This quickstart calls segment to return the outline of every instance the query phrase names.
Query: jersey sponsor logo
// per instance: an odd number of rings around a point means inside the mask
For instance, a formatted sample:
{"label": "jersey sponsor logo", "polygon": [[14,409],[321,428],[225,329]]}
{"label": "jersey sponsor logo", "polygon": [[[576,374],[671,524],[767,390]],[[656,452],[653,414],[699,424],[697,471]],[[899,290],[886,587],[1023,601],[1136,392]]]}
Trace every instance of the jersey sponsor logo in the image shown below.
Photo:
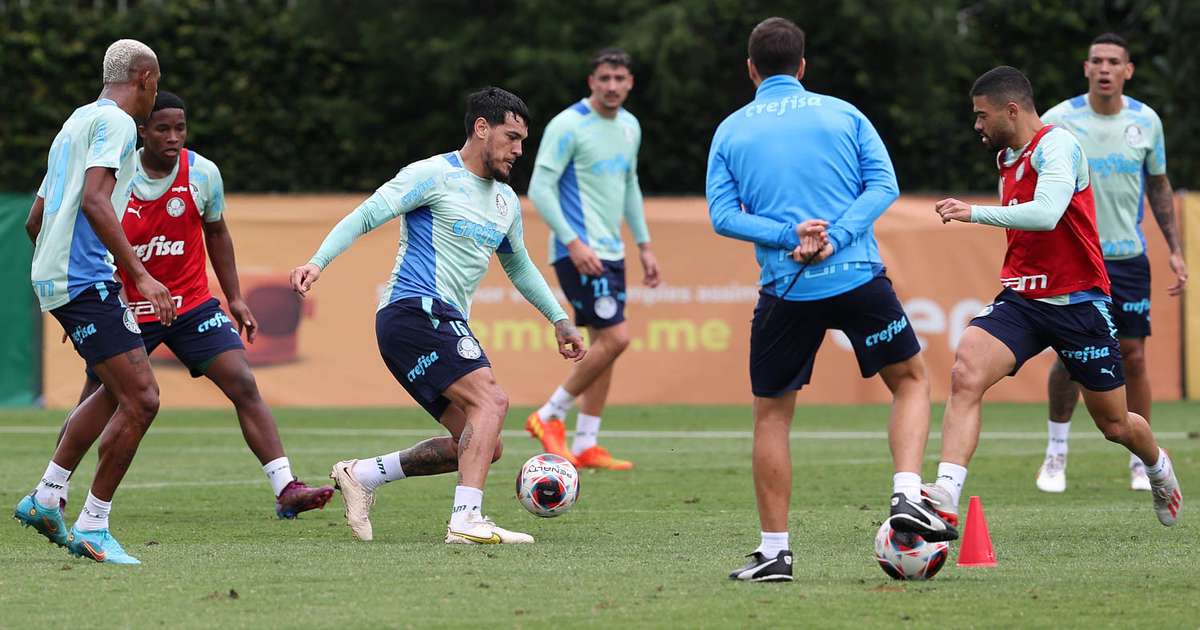
{"label": "jersey sponsor logo", "polygon": [[454,235],[474,241],[477,246],[494,250],[499,247],[504,237],[503,233],[499,231],[498,227],[493,221],[482,225],[465,219],[459,219],[453,224],[452,229]]}
{"label": "jersey sponsor logo", "polygon": [[407,378],[410,383],[425,375],[428,368],[438,361],[440,357],[436,351],[420,357],[419,357],[415,366],[407,372]]}
{"label": "jersey sponsor logo", "polygon": [[1140,174],[1143,165],[1139,160],[1131,159],[1120,153],[1115,152],[1103,157],[1088,158],[1088,164],[1091,171],[1104,179],[1114,175],[1135,175]]}
{"label": "jersey sponsor logo", "polygon": [[1137,148],[1143,143],[1144,135],[1140,127],[1135,124],[1130,124],[1125,128],[1124,135],[1127,144],[1131,147]]}
{"label": "jersey sponsor logo", "polygon": [[132,333],[140,335],[141,331],[140,327],[137,321],[137,318],[132,308],[126,307],[123,314],[123,322],[125,327]]}
{"label": "jersey sponsor logo", "polygon": [[499,213],[501,217],[506,217],[508,213],[508,205],[502,194],[497,194],[495,198],[496,206]]}
{"label": "jersey sponsor logo", "polygon": [[899,319],[891,322],[883,329],[868,336],[865,341],[866,346],[870,347],[882,343],[890,343],[899,333],[908,328],[909,323],[906,316],[903,316]]}
{"label": "jersey sponsor logo", "polygon": [[605,320],[610,319],[616,315],[618,308],[617,300],[610,296],[603,296],[595,300],[593,309],[597,317]]}
{"label": "jersey sponsor logo", "polygon": [[94,323],[89,323],[85,325],[77,325],[75,329],[71,333],[71,338],[76,345],[81,344],[84,340],[97,332],[97,329]]}
{"label": "jersey sponsor logo", "polygon": [[1088,346],[1084,348],[1076,350],[1060,350],[1060,355],[1066,359],[1075,361],[1085,364],[1091,360],[1109,357],[1111,353],[1109,347],[1100,347]]}
{"label": "jersey sponsor logo", "polygon": [[1020,292],[1040,289],[1044,289],[1048,287],[1048,276],[1044,274],[1007,278],[1001,278],[1002,285],[1015,291]]}
{"label": "jersey sponsor logo", "polygon": [[147,261],[156,256],[179,256],[184,254],[185,242],[181,240],[179,241],[168,241],[164,235],[159,235],[151,238],[148,243],[134,246],[135,255],[143,262]]}
{"label": "jersey sponsor logo", "polygon": [[472,360],[479,359],[482,355],[482,349],[478,342],[472,337],[461,337],[457,344],[457,351],[460,356],[465,359]]}
{"label": "jersey sponsor logo", "polygon": [[618,154],[608,159],[599,161],[593,164],[588,170],[594,174],[604,176],[624,176],[630,170],[631,164],[627,156],[623,154]]}
{"label": "jersey sponsor logo", "polygon": [[[137,316],[148,315],[152,315],[156,312],[152,303],[148,301],[138,301],[136,302],[130,302],[128,306]],[[177,310],[182,307],[182,296],[172,296],[172,300]]]}
{"label": "jersey sponsor logo", "polygon": [[171,188],[168,192],[177,193],[189,192],[189,188],[186,186],[176,186]]}
{"label": "jersey sponsor logo", "polygon": [[1126,302],[1122,304],[1122,310],[1125,312],[1141,314],[1145,314],[1149,312],[1151,303],[1149,299],[1145,298],[1135,302]]}
{"label": "jersey sponsor logo", "polygon": [[216,329],[226,324],[230,324],[233,322],[222,312],[218,311],[210,318],[201,323],[197,328],[197,332],[204,333],[210,330]]}
{"label": "jersey sponsor logo", "polygon": [[1105,241],[1101,241],[1102,252],[1105,257],[1124,256],[1134,255],[1143,252],[1141,241],[1133,239],[1121,239],[1123,240]]}
{"label": "jersey sponsor logo", "polygon": [[782,116],[786,114],[810,107],[817,107],[822,106],[822,100],[820,96],[805,96],[795,95],[767,103],[752,103],[746,107],[744,117],[749,118],[761,115],[767,115]]}
{"label": "jersey sponsor logo", "polygon": [[173,197],[167,201],[166,208],[167,212],[171,217],[176,218],[180,217],[185,213],[186,206],[182,198],[178,197]]}
{"label": "jersey sponsor logo", "polygon": [[413,205],[428,191],[434,187],[435,183],[434,179],[431,177],[417,183],[414,188],[404,195],[401,199],[401,206],[405,207],[409,207]]}

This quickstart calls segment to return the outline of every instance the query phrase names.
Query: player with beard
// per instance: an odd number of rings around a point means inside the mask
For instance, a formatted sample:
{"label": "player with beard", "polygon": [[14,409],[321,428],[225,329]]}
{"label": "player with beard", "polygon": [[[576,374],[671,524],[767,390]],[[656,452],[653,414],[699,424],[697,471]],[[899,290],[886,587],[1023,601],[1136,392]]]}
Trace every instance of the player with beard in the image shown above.
{"label": "player with beard", "polygon": [[292,271],[292,287],[304,297],[331,261],[364,234],[395,218],[402,218],[399,252],[376,313],[376,335],[382,359],[398,382],[451,435],[427,439],[407,449],[359,460],[351,459],[335,463],[331,476],[342,493],[348,525],[359,540],[373,540],[373,529],[369,517],[376,489],[389,481],[458,471],[458,477],[445,542],[455,544],[533,543],[533,536],[501,528],[482,514],[483,488],[490,465],[501,456],[500,432],[508,409],[508,397],[495,380],[489,360],[468,326],[472,298],[496,253],[506,274],[523,296],[553,323],[559,351],[564,358],[580,360],[586,355],[582,339],[525,250],[520,201],[507,182],[528,133],[529,112],[520,98],[502,89],[491,87],[469,95],[465,123],[467,138],[462,149],[411,163],[336,225],[310,261]]}
{"label": "player with beard", "polygon": [[1018,69],[1000,65],[979,77],[970,91],[976,119],[974,127],[986,146],[999,150],[996,159],[1000,174],[1001,206],[972,205],[952,198],[936,202],[935,209],[944,223],[957,221],[1005,227],[1008,245],[1001,273],[1002,292],[966,328],[958,345],[942,430],[942,456],[936,481],[924,490],[943,518],[957,523],[958,505],[969,462],[977,446],[981,427],[982,398],[988,389],[1049,346],[1055,350],[1073,380],[1080,384],[1089,414],[1107,439],[1120,444],[1146,463],[1157,518],[1166,527],[1176,523],[1183,498],[1170,458],[1159,446],[1147,420],[1127,408],[1120,348],[1110,310],[1110,280],[1104,267],[1087,159],[1075,136],[1064,129],[1044,124],[1037,114],[1031,83]]}

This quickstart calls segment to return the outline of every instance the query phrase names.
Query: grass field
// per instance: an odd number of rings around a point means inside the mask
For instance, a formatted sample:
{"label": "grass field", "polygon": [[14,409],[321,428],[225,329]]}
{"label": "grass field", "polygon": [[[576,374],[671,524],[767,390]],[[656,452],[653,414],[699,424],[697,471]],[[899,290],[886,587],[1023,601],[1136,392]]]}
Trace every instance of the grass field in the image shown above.
{"label": "grass field", "polygon": [[[534,546],[464,548],[442,544],[454,478],[407,479],[382,488],[373,515],[376,541],[358,544],[343,524],[340,499],[295,521],[275,520],[267,481],[242,441],[231,412],[163,411],[146,440],[114,504],[113,532],[144,565],[124,568],[75,559],[12,520],[0,525],[0,627],[175,627],[382,626],[386,627],[501,626],[814,627],[904,626],[925,627],[1196,627],[1200,619],[1200,517],[1194,505],[1171,530],[1157,524],[1148,494],[1129,491],[1124,450],[1103,440],[1081,412],[1073,429],[1067,494],[1039,494],[1032,481],[1044,447],[1044,406],[990,405],[965,494],[982,496],[1000,565],[994,569],[947,567],[930,583],[900,583],[887,579],[872,560],[872,540],[891,490],[883,407],[801,408],[792,440],[795,490],[790,528],[797,561],[793,584],[739,584],[725,577],[758,542],[751,478],[748,408],[614,408],[605,419],[608,447],[639,465],[632,473],[583,473],[579,505],[562,518],[543,520],[527,515],[512,497],[514,473],[537,444],[516,433],[527,410],[515,409],[509,417],[505,456],[493,469],[483,508],[502,525],[534,534]],[[310,482],[323,481],[332,461],[402,448],[437,429],[417,410],[279,410],[278,417],[295,471]],[[9,511],[43,471],[62,414],[55,412],[0,412],[0,506]],[[1200,404],[1157,405],[1155,425],[1172,451],[1185,492],[1200,488],[1200,440],[1194,439]],[[72,482],[69,523],[84,499],[95,459],[89,456]],[[934,436],[924,473],[933,474],[939,444]]]}

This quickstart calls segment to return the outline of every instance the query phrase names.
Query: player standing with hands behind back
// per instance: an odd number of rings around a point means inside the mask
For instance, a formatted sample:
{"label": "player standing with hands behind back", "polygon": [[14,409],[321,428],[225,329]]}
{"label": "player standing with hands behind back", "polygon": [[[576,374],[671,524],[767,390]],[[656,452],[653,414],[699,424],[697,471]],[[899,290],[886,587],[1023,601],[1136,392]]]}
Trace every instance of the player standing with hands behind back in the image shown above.
{"label": "player standing with hands behind back", "polygon": [[790,430],[798,391],[809,382],[818,349],[829,328],[840,329],[851,339],[863,378],[879,374],[894,396],[888,434],[894,465],[891,523],[898,530],[915,532],[932,541],[955,540],[957,531],[938,517],[920,495],[920,471],[929,428],[929,386],[919,344],[884,269],[873,233],[873,223],[899,195],[892,163],[880,137],[864,115],[847,102],[807,91],[800,83],[805,71],[804,32],[784,18],[770,18],[757,25],[750,36],[747,70],[757,89],[754,101],[729,115],[716,131],[710,151],[707,176],[707,197],[712,224],[719,234],[755,243],[762,288],[751,326],[750,361],[754,423],[753,468],[762,539],[746,565],[730,573],[732,579],[748,581],[792,580],[792,554],[788,547],[788,515],[791,492]]}
{"label": "player standing with hands behind back", "polygon": [[[605,48],[593,56],[588,84],[592,93],[553,118],[543,134],[528,195],[551,228],[550,257],[563,291],[575,310],[575,324],[591,329],[588,358],[578,363],[546,403],[527,418],[526,430],[541,442],[546,451],[565,457],[578,467],[623,470],[632,468],[632,462],[615,459],[596,441],[616,361],[631,341],[625,318],[625,252],[620,230],[623,218],[628,224],[638,246],[646,286],[654,288],[659,284],[659,267],[651,248],[637,172],[637,158],[642,133],[637,119],[622,106],[634,84],[629,55],[618,48]],[[566,449],[564,419],[577,396],[581,405],[571,450]]]}

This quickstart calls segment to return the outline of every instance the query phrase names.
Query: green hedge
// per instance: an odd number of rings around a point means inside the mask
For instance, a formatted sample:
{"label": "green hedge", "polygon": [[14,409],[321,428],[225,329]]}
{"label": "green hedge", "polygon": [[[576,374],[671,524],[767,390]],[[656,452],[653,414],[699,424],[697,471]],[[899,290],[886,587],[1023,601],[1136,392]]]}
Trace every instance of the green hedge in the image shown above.
{"label": "green hedge", "polygon": [[644,137],[640,173],[648,193],[702,193],[707,147],[717,122],[753,95],[744,70],[746,36],[758,19],[777,14],[793,18],[809,33],[807,87],[850,100],[875,122],[890,149],[904,190],[992,190],[995,174],[973,131],[966,91],[977,74],[1002,62],[1028,71],[1044,108],[1087,89],[1079,67],[1091,36],[1111,28],[1129,37],[1138,71],[1128,90],[1160,112],[1167,130],[1170,174],[1178,187],[1196,178],[1197,150],[1188,142],[1200,122],[1183,114],[1198,99],[1198,63],[1190,37],[1200,30],[1200,13],[1189,1],[926,0],[922,2],[698,0],[659,3],[653,0],[396,2],[377,0],[306,2],[240,2],[235,0],[131,1],[123,12],[114,0],[62,3],[1,1],[0,60],[0,190],[35,190],[45,167],[45,152],[64,117],[99,92],[100,61],[107,44],[120,37],[138,37],[156,49],[163,65],[162,88],[180,93],[191,104],[191,146],[221,164],[230,191],[371,190],[409,161],[459,146],[462,140],[462,98],[471,88],[496,83],[523,95],[536,116],[526,158],[518,166],[516,188],[523,191],[543,123],[585,92],[586,57],[598,46],[617,43],[635,55],[637,86],[627,107],[643,121]]}

